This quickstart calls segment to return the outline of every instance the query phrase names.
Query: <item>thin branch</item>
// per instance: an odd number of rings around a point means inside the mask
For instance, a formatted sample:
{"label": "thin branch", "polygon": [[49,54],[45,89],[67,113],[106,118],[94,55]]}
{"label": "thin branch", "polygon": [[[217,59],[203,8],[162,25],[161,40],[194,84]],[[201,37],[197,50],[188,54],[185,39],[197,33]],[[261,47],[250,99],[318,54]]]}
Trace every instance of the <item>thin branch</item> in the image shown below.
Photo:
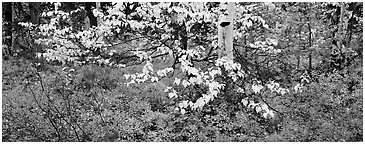
{"label": "thin branch", "polygon": [[[80,141],[80,139],[77,131],[75,127],[71,123],[66,120],[64,115],[60,112],[56,106],[53,106],[53,107],[60,116],[60,118],[64,120],[68,125],[70,125],[75,132],[76,138],[77,136],[78,141]],[[39,78],[40,83],[42,88],[42,92],[44,92],[45,91],[42,78],[38,72],[36,72],[36,73]],[[45,94],[49,102],[52,102],[51,99],[48,94]],[[82,132],[84,132],[84,130],[79,127]],[[49,107],[51,107],[50,104]]]}
{"label": "thin branch", "polygon": [[35,101],[38,107],[45,113],[46,113],[47,118],[50,122],[51,123],[53,128],[54,128],[56,132],[58,137],[58,142],[60,139],[60,133],[55,125],[52,121],[50,117],[50,115],[48,115],[48,111],[45,110],[41,105],[37,99],[35,94],[32,88],[29,88],[30,92],[31,91],[33,98]]}

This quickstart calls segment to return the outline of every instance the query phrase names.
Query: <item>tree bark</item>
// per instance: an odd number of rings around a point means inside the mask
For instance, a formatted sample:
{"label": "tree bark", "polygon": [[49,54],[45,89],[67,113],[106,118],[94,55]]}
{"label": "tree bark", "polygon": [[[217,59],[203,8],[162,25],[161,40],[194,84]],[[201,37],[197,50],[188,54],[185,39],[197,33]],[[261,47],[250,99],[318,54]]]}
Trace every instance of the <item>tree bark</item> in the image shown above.
{"label": "tree bark", "polygon": [[233,22],[235,11],[235,3],[233,2],[229,2],[228,5],[228,20],[232,23],[227,27],[227,31],[226,36],[227,37],[225,42],[226,52],[229,59],[233,60],[233,34],[234,36],[233,29]]}
{"label": "tree bark", "polygon": [[[219,22],[217,28],[218,26],[218,48],[217,53],[218,51],[218,57],[220,58],[224,56],[224,50],[225,52],[224,44],[225,40],[224,42],[224,28],[219,25]],[[219,16],[223,15],[221,14],[219,10]]]}
{"label": "tree bark", "polygon": [[85,2],[85,6],[86,14],[89,20],[89,25],[92,26],[97,26],[97,19],[94,15],[91,9],[92,8],[92,4],[94,3],[90,2]]}
{"label": "tree bark", "polygon": [[337,25],[339,25],[338,38],[337,45],[339,49],[339,50],[343,51],[342,50],[343,41],[342,43],[343,34],[343,23],[344,25],[343,19],[345,7],[344,2],[341,2],[340,6],[341,4],[341,7],[339,24]]}
{"label": "tree bark", "polygon": [[38,24],[39,22],[38,12],[39,8],[39,2],[29,2],[30,18],[31,22],[34,24]]}
{"label": "tree bark", "polygon": [[58,7],[62,4],[60,2],[56,2],[55,1],[54,6],[55,11],[58,11]]}
{"label": "tree bark", "polygon": [[[101,10],[100,6],[101,8],[100,3],[101,2],[96,2],[96,7],[97,11],[100,11]],[[97,26],[100,26],[101,24],[101,20],[100,16],[97,16]]]}
{"label": "tree bark", "polygon": [[297,69],[300,69],[300,56],[301,55],[297,54]]}
{"label": "tree bark", "polygon": [[1,4],[4,4],[2,5],[4,10],[3,11],[3,15],[4,19],[3,28],[5,39],[3,36],[3,45],[5,45],[8,47],[4,47],[3,46],[4,50],[3,56],[9,56],[11,54],[12,40],[11,35],[12,37],[12,3],[6,2]]}
{"label": "tree bark", "polygon": [[[39,15],[40,11],[40,3],[38,2],[29,2],[28,5],[30,13],[29,12],[31,22],[32,24],[37,25],[40,23]],[[31,42],[29,44],[30,50],[32,52],[28,53],[31,54],[31,57],[35,57],[35,54],[39,52],[40,52],[40,50],[38,46],[33,47],[34,43],[34,39],[33,39],[30,37],[26,38]]]}
{"label": "tree bark", "polygon": [[312,74],[312,38],[311,23],[310,13],[311,11],[310,12],[311,7],[309,6],[311,6],[309,3],[308,10],[308,17],[307,15],[308,29],[309,32],[308,37],[308,45],[309,43],[308,52],[309,50],[308,59],[308,73],[311,78]]}
{"label": "tree bark", "polygon": [[309,34],[309,39],[308,37],[309,45],[309,64],[308,73],[311,78],[312,75],[312,47],[311,49],[312,45],[312,33],[311,29],[310,20],[308,24]]}
{"label": "tree bark", "polygon": [[89,30],[91,26],[91,24],[90,20],[88,16],[86,16],[84,20],[84,24],[85,30]]}
{"label": "tree bark", "polygon": [[[103,31],[99,31],[98,34],[99,36],[98,41],[103,41],[104,39],[104,32]],[[101,17],[98,15],[96,18],[97,22],[97,26],[100,27],[102,24]],[[96,9],[99,13],[101,11],[101,7],[100,2],[96,2]]]}
{"label": "tree bark", "polygon": [[235,7],[234,2],[228,2],[228,5],[227,5],[223,3],[219,4],[221,5],[219,6],[227,11],[226,13],[221,13],[220,11],[219,16],[220,16],[218,26],[218,47],[219,45],[218,55],[220,58],[226,56],[230,59],[233,60],[233,22],[235,11]]}
{"label": "tree bark", "polygon": [[17,3],[13,2],[12,3],[11,7],[12,9],[12,13],[11,24],[12,28],[11,33],[12,31],[11,40],[11,50],[10,48],[11,54],[12,52],[15,48],[15,44],[16,32],[15,33],[16,29],[15,31],[16,19],[16,15],[15,4]]}
{"label": "tree bark", "polygon": [[359,9],[358,8],[357,3],[350,3],[349,6],[349,11],[352,11],[352,14],[348,21],[347,26],[346,24],[347,30],[347,37],[346,41],[347,47],[350,47],[353,33],[355,31],[353,31],[355,27],[353,26],[356,24],[356,20],[355,16]]}

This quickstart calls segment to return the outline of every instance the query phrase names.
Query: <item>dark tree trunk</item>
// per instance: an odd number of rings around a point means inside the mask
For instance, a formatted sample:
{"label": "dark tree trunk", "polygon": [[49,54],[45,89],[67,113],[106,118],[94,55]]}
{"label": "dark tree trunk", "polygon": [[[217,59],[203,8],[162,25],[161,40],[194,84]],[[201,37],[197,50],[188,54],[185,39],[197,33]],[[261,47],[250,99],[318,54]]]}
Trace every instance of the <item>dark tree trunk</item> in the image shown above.
{"label": "dark tree trunk", "polygon": [[4,55],[6,55],[10,54],[10,48],[12,45],[11,41],[12,31],[12,3],[6,2],[4,2],[2,3],[3,7],[3,11],[2,9],[4,21],[3,24],[3,29],[5,38],[3,38],[3,44],[9,46],[5,51]]}
{"label": "dark tree trunk", "polygon": [[40,6],[39,2],[30,2],[29,5],[30,14],[28,15],[30,15],[30,19],[33,24],[39,24],[39,12],[40,8],[39,4]]}
{"label": "dark tree trunk", "polygon": [[95,3],[91,2],[85,2],[85,6],[86,14],[90,21],[90,26],[97,26],[97,19],[94,15],[92,11],[92,5],[93,7]]}
{"label": "dark tree trunk", "polygon": [[11,57],[12,55],[12,53],[14,52],[12,52],[15,48],[16,31],[15,27],[16,23],[15,21],[16,17],[16,13],[15,4],[17,3],[13,2],[12,1],[11,8],[12,10],[11,11],[12,15],[11,13],[11,27],[12,25],[11,30],[11,46],[10,53],[9,53]]}

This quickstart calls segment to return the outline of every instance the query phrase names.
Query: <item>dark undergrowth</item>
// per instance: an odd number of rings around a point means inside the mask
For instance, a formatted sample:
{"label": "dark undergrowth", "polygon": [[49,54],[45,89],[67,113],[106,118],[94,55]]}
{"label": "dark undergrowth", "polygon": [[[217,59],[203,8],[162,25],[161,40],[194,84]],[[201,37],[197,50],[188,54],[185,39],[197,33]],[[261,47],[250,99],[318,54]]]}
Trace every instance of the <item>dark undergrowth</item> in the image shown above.
{"label": "dark undergrowth", "polygon": [[362,69],[355,65],[345,70],[327,74],[318,75],[318,80],[307,85],[301,94],[290,94],[283,97],[275,97],[267,101],[282,113],[275,119],[266,120],[250,110],[243,107],[234,98],[239,96],[227,93],[205,106],[203,110],[189,113],[182,115],[175,111],[176,102],[169,99],[160,83],[141,84],[126,86],[123,76],[128,70],[88,65],[89,66],[75,67],[45,66],[35,65],[28,61],[10,59],[3,62],[2,129],[2,138],[4,142],[23,141],[160,141],[168,142],[185,141],[203,142],[224,141],[244,142],[273,141],[363,141],[362,98]]}

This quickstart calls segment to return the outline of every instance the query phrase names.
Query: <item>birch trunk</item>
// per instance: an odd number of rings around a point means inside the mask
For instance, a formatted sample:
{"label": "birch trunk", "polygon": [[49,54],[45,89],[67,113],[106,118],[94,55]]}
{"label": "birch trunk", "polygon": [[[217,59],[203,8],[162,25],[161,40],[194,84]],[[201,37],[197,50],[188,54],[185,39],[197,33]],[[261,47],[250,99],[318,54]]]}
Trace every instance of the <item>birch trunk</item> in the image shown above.
{"label": "birch trunk", "polygon": [[227,55],[229,59],[233,60],[233,34],[234,36],[233,29],[233,22],[235,10],[235,6],[234,4],[236,3],[232,2],[229,2],[228,5],[228,20],[229,20],[231,24],[227,27],[226,33],[225,46]]}
{"label": "birch trunk", "polygon": [[[98,41],[103,41],[104,39],[104,32],[101,30],[99,30],[98,33],[99,36]],[[97,19],[97,27],[99,27],[99,29],[102,25],[102,23],[100,15],[98,15],[96,19]],[[101,11],[101,7],[100,2],[96,2],[96,9],[99,13]]]}
{"label": "birch trunk", "polygon": [[[101,20],[100,16],[97,16],[97,26],[100,26],[101,24]],[[100,2],[96,2],[96,7],[97,11],[98,11],[102,10],[100,9],[101,5],[100,7]]]}
{"label": "birch trunk", "polygon": [[[228,2],[228,5],[221,3],[220,7],[223,9],[227,10],[226,11],[225,13],[219,13],[220,19],[219,17],[218,30],[218,47],[219,45],[218,55],[220,58],[226,56],[230,59],[234,60],[233,59],[233,22],[235,11],[235,7],[234,2]],[[230,24],[221,26],[223,22],[228,23]]]}

